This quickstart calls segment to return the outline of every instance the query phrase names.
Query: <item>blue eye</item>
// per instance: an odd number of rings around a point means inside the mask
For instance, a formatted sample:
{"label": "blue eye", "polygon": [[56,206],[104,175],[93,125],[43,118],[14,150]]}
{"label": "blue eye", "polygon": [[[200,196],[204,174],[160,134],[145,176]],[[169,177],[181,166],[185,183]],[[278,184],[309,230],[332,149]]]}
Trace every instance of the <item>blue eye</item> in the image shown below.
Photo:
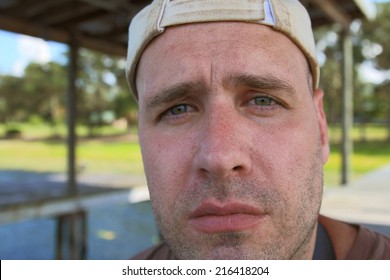
{"label": "blue eye", "polygon": [[259,106],[264,106],[262,107],[270,106],[274,104],[274,100],[271,98],[264,96],[258,96],[260,97],[255,97],[254,99],[254,103]]}
{"label": "blue eye", "polygon": [[187,112],[188,110],[188,105],[182,104],[175,106],[170,109],[169,108],[169,113],[172,115],[179,115]]}

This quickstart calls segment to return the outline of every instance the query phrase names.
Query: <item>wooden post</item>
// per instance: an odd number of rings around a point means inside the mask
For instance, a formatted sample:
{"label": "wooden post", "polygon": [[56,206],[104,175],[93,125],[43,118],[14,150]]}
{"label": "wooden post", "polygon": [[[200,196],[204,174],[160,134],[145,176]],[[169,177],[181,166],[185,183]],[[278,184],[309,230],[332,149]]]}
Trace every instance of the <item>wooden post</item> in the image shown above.
{"label": "wooden post", "polygon": [[343,57],[343,99],[342,122],[342,136],[341,151],[342,155],[341,176],[341,185],[347,185],[350,181],[352,167],[351,166],[351,155],[353,151],[353,141],[351,133],[353,125],[353,50],[352,35],[349,30],[342,31]]}
{"label": "wooden post", "polygon": [[[77,196],[78,195],[76,167],[76,132],[75,132],[77,113],[76,103],[77,95],[76,81],[78,68],[77,64],[78,54],[78,43],[74,35],[69,45],[70,49],[69,56],[67,104],[67,126],[68,130],[67,141],[67,187],[68,195]],[[57,238],[56,255],[57,259],[83,259],[86,257],[87,243],[87,225],[85,212],[81,210],[79,213],[72,213],[57,217]]]}
{"label": "wooden post", "polygon": [[71,195],[77,193],[76,176],[76,135],[75,131],[76,121],[76,90],[77,92],[76,86],[77,72],[78,68],[77,64],[78,56],[78,45],[77,40],[73,37],[69,46],[70,50],[69,55],[68,78],[67,108],[67,125],[68,129],[67,142],[67,162],[68,172],[67,177],[68,187],[68,191]]}
{"label": "wooden post", "polygon": [[67,214],[57,217],[57,229],[56,252],[56,258],[60,260],[75,260],[86,259],[87,255],[87,215],[85,211],[75,213]]}

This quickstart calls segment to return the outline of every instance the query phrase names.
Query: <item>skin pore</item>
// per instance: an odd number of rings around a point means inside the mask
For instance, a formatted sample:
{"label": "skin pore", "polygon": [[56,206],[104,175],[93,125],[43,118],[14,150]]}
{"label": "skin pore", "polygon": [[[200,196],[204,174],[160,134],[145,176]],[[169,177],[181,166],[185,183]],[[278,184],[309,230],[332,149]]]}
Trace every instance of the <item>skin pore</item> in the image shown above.
{"label": "skin pore", "polygon": [[284,35],[265,26],[246,23],[215,23],[191,24],[169,28],[146,48],[139,62],[136,81],[139,99],[139,134],[146,175],[157,223],[168,245],[179,259],[309,259],[313,256],[317,222],[322,196],[322,170],[329,154],[326,122],[322,106],[322,91],[312,90],[308,78],[308,67],[304,56],[296,45]]}

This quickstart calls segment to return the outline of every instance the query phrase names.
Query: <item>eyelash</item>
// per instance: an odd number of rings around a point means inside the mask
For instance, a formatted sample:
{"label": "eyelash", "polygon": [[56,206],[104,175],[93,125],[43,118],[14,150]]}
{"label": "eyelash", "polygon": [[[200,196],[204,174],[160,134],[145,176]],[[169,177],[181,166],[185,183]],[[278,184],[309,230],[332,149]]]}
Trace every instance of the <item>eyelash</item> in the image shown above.
{"label": "eyelash", "polygon": [[[183,103],[182,104],[178,104],[173,106],[169,108],[163,112],[158,116],[158,120],[160,120],[165,117],[174,118],[179,118],[188,113],[189,113],[188,110],[189,108],[193,108],[193,107],[187,104]],[[184,106],[186,107],[184,112],[179,113],[175,114],[172,113],[172,110],[176,109],[182,106]],[[195,110],[194,108],[193,110]]]}
{"label": "eyelash", "polygon": [[[247,102],[247,104],[252,106],[259,110],[273,110],[278,108],[279,107],[288,108],[287,104],[279,99],[269,95],[257,95],[253,97]],[[268,99],[268,100],[270,104],[266,105],[256,104],[256,99]]]}
{"label": "eyelash", "polygon": [[[181,115],[187,112],[189,105],[185,104],[180,104],[172,107],[166,111],[166,114],[170,114],[172,116],[176,116]],[[179,110],[178,112],[174,112],[174,110]]]}
{"label": "eyelash", "polygon": [[[256,96],[252,98],[249,102],[250,104],[253,100],[255,106],[256,105],[262,107],[268,107],[272,105],[274,104],[272,103],[276,103],[274,99],[268,96]],[[264,101],[266,100],[271,104],[257,104],[257,101],[261,102],[261,98],[263,102]]]}

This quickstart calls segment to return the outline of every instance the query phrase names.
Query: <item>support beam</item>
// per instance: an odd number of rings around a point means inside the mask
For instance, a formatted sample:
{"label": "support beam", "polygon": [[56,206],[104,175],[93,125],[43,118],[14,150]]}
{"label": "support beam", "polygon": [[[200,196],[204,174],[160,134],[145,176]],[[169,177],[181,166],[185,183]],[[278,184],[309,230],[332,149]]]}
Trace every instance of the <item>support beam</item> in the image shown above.
{"label": "support beam", "polygon": [[[78,56],[79,46],[76,37],[73,37],[69,45],[70,49],[68,67],[68,81],[67,104],[67,126],[68,130],[67,137],[67,190],[68,194],[78,196],[79,193],[77,185],[76,162],[76,134],[75,130],[76,126],[77,112],[76,104],[77,96],[77,89],[76,84],[78,68]],[[81,259],[85,257],[85,249],[84,247],[86,235],[86,225],[85,212],[80,210],[80,214],[74,213],[58,217],[57,220],[57,240],[56,253],[57,259]]]}
{"label": "support beam", "polygon": [[[34,19],[34,18],[39,20],[39,15],[41,15],[41,16],[47,12],[45,11],[47,11],[56,7],[66,5],[69,0],[59,0],[55,1],[45,0],[44,1],[40,1],[34,6],[28,9],[27,10],[25,14],[30,20]],[[14,14],[9,14],[12,15]]]}
{"label": "support beam", "polygon": [[108,14],[106,11],[102,10],[96,10],[86,14],[80,15],[68,20],[64,20],[57,24],[51,25],[58,28],[71,27],[87,22],[99,19],[102,17],[107,16]]}
{"label": "support beam", "polygon": [[73,38],[70,47],[69,57],[68,72],[68,81],[67,104],[67,126],[68,130],[67,141],[67,150],[68,154],[67,159],[68,173],[68,193],[73,195],[77,194],[76,171],[76,135],[75,131],[77,114],[76,104],[77,92],[76,83],[78,68],[78,52],[79,46],[76,38]]}
{"label": "support beam", "polygon": [[81,0],[81,1],[97,7],[104,9],[108,11],[113,11],[118,10],[119,7],[125,3],[127,2],[123,0],[113,0],[109,1],[101,0]]}
{"label": "support beam", "polygon": [[11,6],[12,7],[7,8],[6,13],[9,15],[15,15],[19,16],[29,14],[34,14],[39,11],[44,10],[48,7],[58,4],[58,2],[63,2],[67,0],[60,0],[56,1],[48,0],[23,0],[25,1],[20,1],[16,4]]}
{"label": "support beam", "polygon": [[344,11],[341,7],[339,3],[338,5],[334,0],[311,0],[311,3],[312,2],[324,11],[324,12],[331,21],[338,23],[342,26],[344,30],[348,30],[353,20],[351,16]]}
{"label": "support beam", "polygon": [[81,211],[57,217],[57,229],[56,252],[56,259],[61,260],[82,260],[87,258],[87,245],[88,241],[87,228],[87,215],[85,211]]}
{"label": "support beam", "polygon": [[69,3],[63,6],[59,6],[49,10],[43,15],[40,16],[39,22],[40,22],[47,26],[51,26],[59,24],[65,21],[68,21],[76,17],[82,16],[89,13],[96,11],[96,8],[92,6],[84,5],[73,3]]}
{"label": "support beam", "polygon": [[[71,35],[67,32],[60,29],[48,27],[34,22],[23,20],[18,19],[6,16],[0,14],[0,29],[6,30],[12,32],[23,34],[36,37],[42,38],[46,40],[55,41],[62,43],[69,44],[71,43]],[[113,43],[110,41],[96,39],[82,34],[78,34],[74,36],[76,36],[79,43],[80,47],[83,47],[113,55],[117,55],[125,57],[127,52],[127,42],[123,42],[125,44]]]}
{"label": "support beam", "polygon": [[13,17],[7,16],[0,14],[0,29],[6,30],[12,32],[27,35],[41,38],[45,40],[50,40],[59,42],[64,43],[69,43],[69,34],[61,30],[46,27],[46,26],[25,20],[18,19]]}
{"label": "support beam", "polygon": [[349,31],[342,32],[343,56],[343,99],[342,122],[342,143],[341,148],[342,156],[341,185],[347,185],[350,181],[352,167],[351,162],[351,157],[353,150],[353,141],[351,133],[353,125],[353,56],[353,49],[352,36]]}
{"label": "support beam", "polygon": [[70,214],[75,212],[79,212],[83,210],[104,205],[122,203],[135,203],[140,201],[149,200],[147,189],[143,188],[135,188],[131,190],[125,189],[113,189],[95,192],[83,192],[82,194],[61,196],[57,197],[52,197],[36,201],[28,201],[21,203],[17,203],[0,206],[0,226],[4,224],[18,222],[35,219],[46,219]]}
{"label": "support beam", "polygon": [[376,8],[375,3],[365,0],[354,0],[354,1],[364,15],[368,20],[372,20],[376,17],[377,13],[377,9]]}

